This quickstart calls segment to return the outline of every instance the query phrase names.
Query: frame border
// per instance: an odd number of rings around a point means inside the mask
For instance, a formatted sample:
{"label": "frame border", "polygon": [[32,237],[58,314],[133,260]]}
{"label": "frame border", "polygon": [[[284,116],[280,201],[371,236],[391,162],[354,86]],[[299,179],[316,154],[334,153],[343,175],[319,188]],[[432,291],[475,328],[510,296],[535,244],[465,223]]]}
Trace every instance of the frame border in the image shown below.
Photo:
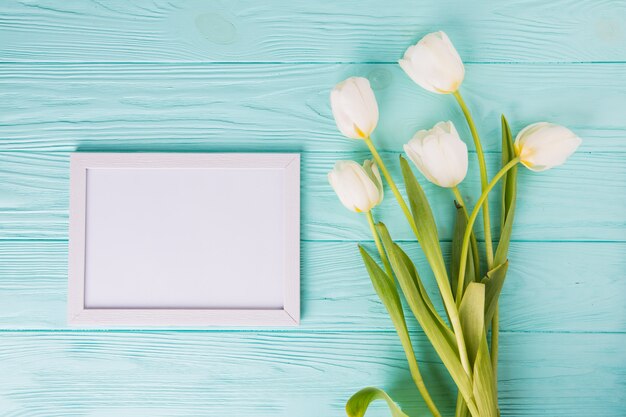
{"label": "frame border", "polygon": [[[70,155],[70,211],[69,234],[68,297],[67,318],[69,326],[263,326],[298,326],[300,321],[300,153],[119,153],[77,152]],[[284,169],[285,205],[285,224],[284,309],[118,309],[89,309],[84,307],[85,271],[85,253],[87,174],[88,168],[117,168],[123,168],[280,168]]]}

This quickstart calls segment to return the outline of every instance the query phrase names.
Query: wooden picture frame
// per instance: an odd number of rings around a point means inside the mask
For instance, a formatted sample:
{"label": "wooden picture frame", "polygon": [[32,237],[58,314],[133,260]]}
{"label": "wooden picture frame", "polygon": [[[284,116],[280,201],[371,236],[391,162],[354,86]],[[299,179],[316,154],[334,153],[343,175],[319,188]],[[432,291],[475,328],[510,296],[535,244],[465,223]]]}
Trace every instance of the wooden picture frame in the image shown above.
{"label": "wooden picture frame", "polygon": [[68,298],[68,323],[73,326],[290,326],[300,324],[300,155],[290,153],[271,154],[203,153],[78,153],[70,155],[70,231]]}

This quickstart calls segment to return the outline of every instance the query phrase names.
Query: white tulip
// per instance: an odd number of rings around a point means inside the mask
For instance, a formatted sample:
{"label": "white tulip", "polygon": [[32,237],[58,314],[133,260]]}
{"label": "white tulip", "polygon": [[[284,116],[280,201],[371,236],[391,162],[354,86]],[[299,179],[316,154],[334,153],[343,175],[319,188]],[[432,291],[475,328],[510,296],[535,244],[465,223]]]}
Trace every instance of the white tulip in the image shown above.
{"label": "white tulip", "polygon": [[413,81],[425,89],[434,93],[445,94],[453,93],[458,90],[464,79],[465,71],[462,60],[447,35],[442,31],[427,34],[415,45],[408,48],[399,63],[401,67]]}
{"label": "white tulip", "polygon": [[448,188],[455,187],[466,177],[468,166],[468,153],[466,144],[460,139],[459,135],[452,122],[438,122],[431,130],[420,130],[414,136],[403,148],[410,159],[427,179],[437,185]]}
{"label": "white tulip", "polygon": [[366,160],[362,166],[353,161],[338,161],[328,175],[328,179],[330,184],[338,196],[342,204],[350,210],[357,212],[368,212],[383,201],[383,189],[381,177],[377,167],[373,161]]}
{"label": "white tulip", "polygon": [[335,86],[331,92],[330,97],[332,111],[338,128],[342,134],[350,138],[357,139],[364,139],[370,136],[376,127],[378,122],[379,114],[376,99],[369,82],[366,78],[360,77],[351,77],[341,82]]}
{"label": "white tulip", "polygon": [[520,158],[520,162],[529,169],[535,171],[543,171],[562,164],[573,154],[583,141],[570,130],[562,126],[545,122],[538,122],[525,127],[517,136],[514,144],[515,152]]}

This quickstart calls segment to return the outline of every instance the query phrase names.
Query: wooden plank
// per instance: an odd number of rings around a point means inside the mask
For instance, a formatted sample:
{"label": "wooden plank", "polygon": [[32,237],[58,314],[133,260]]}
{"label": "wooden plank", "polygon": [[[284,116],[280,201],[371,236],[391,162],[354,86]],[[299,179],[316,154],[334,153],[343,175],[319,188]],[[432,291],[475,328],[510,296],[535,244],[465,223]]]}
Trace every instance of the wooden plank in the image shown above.
{"label": "wooden plank", "polygon": [[[453,120],[464,138],[471,142],[465,121],[452,97],[429,93],[414,85],[396,64],[312,65],[227,65],[189,64],[185,65],[113,64],[5,64],[0,65],[0,150],[94,150],[229,151],[346,151],[366,148],[361,142],[341,137],[330,112],[329,93],[334,84],[351,75],[368,76],[374,86],[380,105],[381,120],[374,136],[380,150],[399,151],[418,129],[430,128],[440,120]],[[529,123],[544,119],[568,126],[585,139],[582,151],[626,151],[626,120],[623,116],[623,98],[626,94],[625,66],[618,64],[589,65],[566,64],[562,65],[468,65],[463,91],[474,114],[487,152],[500,150],[500,113],[508,115],[515,133]]]}
{"label": "wooden plank", "polygon": [[[163,416],[214,415],[297,416],[309,417],[342,415],[345,401],[356,390],[368,385],[384,387],[411,415],[423,415],[425,408],[410,379],[402,349],[392,333],[303,333],[261,332],[127,333],[122,332],[26,333],[4,333],[0,339],[0,361],[3,377],[0,381],[0,405],[5,416],[101,416],[108,415]],[[626,355],[623,346],[626,341],[625,334],[518,334],[502,334],[499,396],[503,416],[623,416]],[[443,368],[437,362],[422,336],[413,337],[425,377],[435,401],[446,415],[451,415],[455,400],[454,391]],[[388,410],[377,404],[367,416],[388,416]]]}
{"label": "wooden plank", "polygon": [[[626,243],[596,243],[518,242],[512,244],[510,251],[510,271],[503,291],[501,307],[501,328],[506,331],[626,332],[624,321],[626,309],[622,299],[626,291]],[[330,331],[379,330],[394,331],[385,310],[374,292],[354,242],[303,242],[301,273],[302,320],[301,329]],[[0,329],[66,329],[67,259],[67,243],[62,241],[0,241]],[[434,281],[428,272],[428,267],[416,243],[402,243],[403,247],[417,260],[417,265],[435,302],[440,304]],[[444,244],[444,253],[448,256],[450,245]],[[418,324],[410,319],[410,326],[417,330]],[[407,317],[413,316],[407,310]]]}
{"label": "wooden plank", "polygon": [[566,0],[547,2],[524,1],[461,3],[449,0],[416,4],[408,0],[381,3],[373,0],[335,3],[279,0],[264,4],[250,0],[232,3],[192,1],[121,1],[103,2],[32,0],[27,2],[3,1],[0,34],[3,40],[1,59],[10,61],[115,62],[151,61],[155,62],[226,61],[334,62],[377,61],[395,62],[407,47],[428,32],[441,29],[448,32],[465,60],[483,62],[516,62],[611,61],[626,60],[626,39],[623,23],[626,19],[626,7],[622,1]]}
{"label": "wooden plank", "polygon": [[[519,178],[519,201],[513,238],[517,240],[569,240],[624,241],[626,236],[626,153],[585,153],[584,148],[563,166],[541,173],[534,173],[522,168]],[[67,239],[69,175],[69,153],[1,152],[0,160],[0,239]],[[371,236],[364,217],[343,208],[327,181],[327,173],[337,159],[355,159],[360,161],[367,157],[365,153],[353,152],[322,153],[310,152],[302,155],[302,202],[301,235],[304,240],[370,240]],[[454,210],[450,191],[431,185],[418,174],[431,201],[440,229],[441,240],[451,240]],[[414,238],[391,193],[387,192],[385,201],[376,211],[376,217],[388,225],[394,238],[404,240]],[[476,164],[472,163],[468,177],[461,186],[469,204],[479,196],[479,184]],[[400,179],[396,153],[384,153],[395,179]],[[490,172],[495,173],[499,165],[500,154],[488,154],[487,159]],[[498,209],[497,199],[492,199],[494,214]],[[495,237],[498,227],[494,223]]]}

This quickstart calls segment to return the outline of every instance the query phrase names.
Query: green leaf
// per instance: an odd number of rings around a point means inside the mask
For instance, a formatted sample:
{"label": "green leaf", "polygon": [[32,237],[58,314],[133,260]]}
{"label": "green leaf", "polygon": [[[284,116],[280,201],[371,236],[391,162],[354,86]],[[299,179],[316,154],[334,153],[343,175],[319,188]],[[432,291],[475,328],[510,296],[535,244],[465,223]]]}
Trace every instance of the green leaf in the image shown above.
{"label": "green leaf", "polygon": [[493,371],[486,338],[486,332],[483,332],[480,343],[474,366],[473,379],[473,393],[480,417],[498,417],[496,386],[493,375]]}
{"label": "green leaf", "polygon": [[[508,251],[512,232],[517,192],[517,167],[513,167],[505,176],[502,181],[502,203],[501,226],[501,233],[500,238],[493,262],[497,265],[504,263],[508,256]],[[502,124],[502,162],[503,166],[515,157],[515,153],[512,135],[506,119],[503,114],[501,118]]]}
{"label": "green leaf", "polygon": [[408,362],[411,374],[418,388],[429,408],[436,408],[430,395],[423,385],[423,381],[419,369],[415,354],[408,331],[401,302],[397,288],[393,277],[389,277],[367,252],[363,247],[359,246],[360,251],[374,287],[381,300],[385,306],[393,323],[402,345]]}
{"label": "green leaf", "polygon": [[499,265],[505,262],[508,257],[508,252],[511,238],[514,219],[514,214],[515,208],[514,206],[509,209],[508,214],[501,231],[500,241],[499,241],[494,258],[494,264]]}
{"label": "green leaf", "polygon": [[432,316],[436,318],[443,328],[447,329],[446,335],[450,335],[454,345],[456,342],[451,331],[438,313],[427,292],[411,260],[401,247],[394,242],[393,245],[396,254],[400,256],[400,259],[407,268],[421,297],[424,301]]}
{"label": "green leaf", "polygon": [[393,255],[397,257],[399,262],[404,266],[410,277],[421,299],[428,309],[430,314],[440,328],[443,333],[448,339],[452,346],[456,346],[456,340],[452,331],[441,317],[434,306],[425,288],[413,263],[404,250],[392,240],[387,228],[381,221],[376,226],[376,227],[385,248],[389,247],[392,252],[389,256]]}
{"label": "green leaf", "polygon": [[[501,146],[502,150],[501,157],[501,167],[505,166],[510,160],[512,155],[514,155],[514,152],[512,153],[509,145],[511,136],[512,137],[508,123],[504,115],[501,115],[501,125],[502,141]],[[504,224],[504,220],[506,219],[507,208],[508,206],[506,202],[506,185],[502,185],[502,196],[501,203],[502,203],[501,228]],[[502,180],[502,184],[506,184],[506,173]]]}
{"label": "green leaf", "polygon": [[489,323],[493,317],[504,282],[508,266],[508,261],[505,260],[505,262],[492,269],[481,281],[485,286],[485,322]]}
{"label": "green leaf", "polygon": [[[502,138],[502,165],[503,167],[512,160],[516,156],[514,147],[514,143],[511,131],[506,117],[502,114],[501,118]],[[515,185],[517,168],[514,168],[506,174],[502,183],[504,184],[502,196],[503,198],[503,208],[504,220],[508,215],[508,210],[511,208],[515,201],[515,190],[510,188]]]}
{"label": "green leaf", "polygon": [[455,411],[455,417],[472,417],[462,396],[459,392],[457,395],[457,403]]}
{"label": "green leaf", "polygon": [[383,303],[392,321],[404,349],[411,368],[417,369],[418,366],[416,361],[414,352],[408,331],[402,306],[398,291],[393,278],[388,276],[367,252],[364,248],[359,245],[360,252],[371,279],[374,288],[380,299]]}
{"label": "green leaf", "polygon": [[[461,256],[462,242],[467,225],[467,221],[465,212],[462,206],[456,205],[456,216],[452,244],[452,249],[450,271],[450,280],[453,294],[456,300],[457,295],[456,295]],[[476,280],[472,246],[470,245],[468,249],[468,257],[465,270],[464,289],[472,282]]]}
{"label": "green leaf", "polygon": [[485,314],[485,284],[473,282],[469,284],[461,302],[459,310],[460,319],[469,359],[471,364],[473,364],[477,354],[481,338],[485,329],[484,312]]}
{"label": "green leaf", "polygon": [[446,293],[451,294],[450,284],[447,274],[443,257],[439,243],[439,239],[435,220],[431,209],[425,194],[412,171],[406,159],[400,156],[400,163],[413,218],[416,226],[416,236],[436,279],[443,296]]}
{"label": "green leaf", "polygon": [[406,265],[413,283],[420,293],[420,295],[433,315],[438,315],[434,306],[421,281],[416,269],[408,256],[398,245],[393,242],[389,232],[384,223],[380,222],[376,224],[376,228],[381,238],[384,248],[386,243],[388,247],[392,248],[395,250],[394,254],[399,256],[402,263]]}
{"label": "green leaf", "polygon": [[422,285],[414,265],[402,250],[392,241],[384,224],[380,223],[376,226],[380,233],[382,242],[398,281],[411,310],[453,379],[467,401],[472,401],[472,388],[471,381],[461,365],[454,335],[434,309]]}
{"label": "green leaf", "polygon": [[348,401],[346,405],[346,412],[349,417],[363,417],[367,409],[372,402],[376,400],[382,400],[386,401],[393,417],[408,417],[391,398],[387,393],[380,389],[373,387],[366,387],[354,394]]}

